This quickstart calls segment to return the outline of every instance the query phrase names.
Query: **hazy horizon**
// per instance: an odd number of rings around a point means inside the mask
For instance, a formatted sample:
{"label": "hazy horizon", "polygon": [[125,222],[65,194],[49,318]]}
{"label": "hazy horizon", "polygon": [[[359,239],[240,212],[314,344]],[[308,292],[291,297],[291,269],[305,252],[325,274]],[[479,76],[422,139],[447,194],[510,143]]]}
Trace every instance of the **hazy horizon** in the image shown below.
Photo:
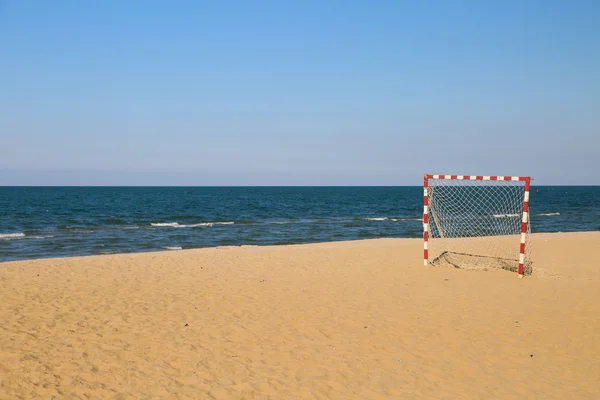
{"label": "hazy horizon", "polygon": [[[31,181],[24,176],[23,172],[15,173],[16,179],[11,184],[11,178],[5,175],[0,170],[0,178],[4,177],[4,181],[9,183],[0,184],[0,187],[121,187],[125,188],[130,187],[222,187],[226,188],[263,187],[379,187],[409,187],[422,186],[423,182],[422,176],[417,177],[408,183],[377,184],[335,183],[309,183],[313,181],[301,183],[296,183],[291,179],[282,179],[282,183],[262,184],[264,183],[248,183],[224,184],[217,182],[207,184],[181,183],[172,183],[177,180],[177,175],[170,175],[166,174],[163,183],[155,183],[157,179],[156,176],[147,176],[138,183],[114,183],[118,180],[112,178],[113,174],[119,174],[113,171],[110,175],[105,172],[94,172],[102,177],[93,180],[97,183],[85,183],[68,177],[59,177],[49,178],[41,174],[37,171],[28,173],[32,175]],[[578,183],[555,183],[541,182],[532,177],[532,187],[541,187],[600,186],[600,184]],[[48,184],[31,183],[26,183],[40,178],[41,175]],[[91,174],[87,171],[82,179],[87,181]]]}

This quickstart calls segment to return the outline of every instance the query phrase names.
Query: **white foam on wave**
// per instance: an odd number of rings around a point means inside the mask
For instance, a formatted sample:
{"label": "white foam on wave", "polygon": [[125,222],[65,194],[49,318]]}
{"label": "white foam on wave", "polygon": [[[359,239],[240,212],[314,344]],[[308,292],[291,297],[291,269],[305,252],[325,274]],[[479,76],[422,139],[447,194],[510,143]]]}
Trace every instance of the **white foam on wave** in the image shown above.
{"label": "white foam on wave", "polygon": [[493,217],[498,218],[506,218],[519,217],[519,214],[494,214]]}
{"label": "white foam on wave", "polygon": [[171,222],[167,223],[151,223],[151,226],[158,227],[181,227],[181,225],[179,223],[175,222]]}
{"label": "white foam on wave", "polygon": [[394,222],[403,221],[422,221],[422,218],[395,218],[381,217],[377,217],[375,218],[361,218],[362,220],[367,221],[390,221]]}
{"label": "white foam on wave", "polygon": [[166,248],[164,249],[171,250],[182,250],[183,248],[179,246],[167,246],[163,248]]}
{"label": "white foam on wave", "polygon": [[233,222],[227,221],[229,222],[206,222],[194,224],[187,225],[185,224],[180,224],[176,222],[160,223],[151,223],[151,226],[158,227],[184,228],[205,227],[211,227],[215,225],[232,225],[235,223]]}
{"label": "white foam on wave", "polygon": [[552,213],[541,213],[538,215],[543,216],[558,216],[561,214],[558,212],[554,212]]}
{"label": "white foam on wave", "polygon": [[182,227],[198,227],[202,226],[211,227],[215,225],[232,225],[235,223],[233,222],[209,222],[205,223],[201,223],[189,225],[182,225]]}
{"label": "white foam on wave", "polygon": [[0,233],[0,239],[12,239],[21,238],[27,236],[23,233]]}

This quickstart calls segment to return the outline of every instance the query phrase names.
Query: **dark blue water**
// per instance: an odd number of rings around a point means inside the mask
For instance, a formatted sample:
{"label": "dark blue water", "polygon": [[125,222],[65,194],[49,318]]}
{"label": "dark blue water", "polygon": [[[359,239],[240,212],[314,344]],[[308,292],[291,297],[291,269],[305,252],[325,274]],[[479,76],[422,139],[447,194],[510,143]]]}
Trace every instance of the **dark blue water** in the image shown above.
{"label": "dark blue water", "polygon": [[[104,254],[247,244],[253,245],[288,244],[390,237],[421,238],[422,187],[369,187],[203,188],[110,188],[104,187],[80,188],[0,187],[0,261],[80,255]],[[533,187],[531,195],[531,220],[533,232],[591,231],[600,229],[600,187]]]}

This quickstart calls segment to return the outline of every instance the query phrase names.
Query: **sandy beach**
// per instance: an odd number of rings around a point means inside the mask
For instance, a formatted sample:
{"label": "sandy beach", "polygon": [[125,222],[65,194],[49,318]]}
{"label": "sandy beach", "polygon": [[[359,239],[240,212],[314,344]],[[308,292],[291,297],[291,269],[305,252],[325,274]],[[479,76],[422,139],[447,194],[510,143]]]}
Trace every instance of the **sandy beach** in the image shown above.
{"label": "sandy beach", "polygon": [[520,279],[509,271],[470,271],[422,265],[422,240],[392,239],[271,247],[233,247],[0,263],[0,399],[65,398],[114,399],[584,399],[600,399],[600,232],[532,234],[533,276]]}

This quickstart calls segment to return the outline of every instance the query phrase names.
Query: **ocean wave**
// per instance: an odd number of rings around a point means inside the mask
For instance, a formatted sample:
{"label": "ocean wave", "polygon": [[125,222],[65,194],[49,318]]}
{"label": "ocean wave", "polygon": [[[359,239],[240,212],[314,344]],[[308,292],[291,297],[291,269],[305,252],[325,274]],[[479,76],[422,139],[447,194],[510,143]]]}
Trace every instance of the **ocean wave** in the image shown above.
{"label": "ocean wave", "polygon": [[181,227],[181,225],[176,222],[172,222],[170,223],[151,223],[151,226],[158,227]]}
{"label": "ocean wave", "polygon": [[[11,239],[13,238],[18,239],[18,238],[30,240],[28,239],[42,239],[53,238],[56,236],[48,233],[54,232],[46,229],[37,230],[29,229],[21,233],[13,234],[5,234],[8,235],[7,239]],[[0,234],[0,239],[3,238],[3,234]]]}
{"label": "ocean wave", "polygon": [[139,229],[140,227],[136,225],[131,225],[133,226],[121,226],[117,228],[119,228],[127,230]]}
{"label": "ocean wave", "polygon": [[391,221],[395,222],[402,221],[422,221],[422,218],[418,218],[412,217],[413,218],[399,217],[375,217],[373,218],[360,218],[360,220],[367,221]]}
{"label": "ocean wave", "polygon": [[215,225],[216,224],[212,222],[209,222],[205,223],[201,223],[186,225],[181,225],[177,227],[187,228],[204,227],[211,227]]}
{"label": "ocean wave", "polygon": [[169,250],[182,250],[183,248],[179,246],[167,246],[165,247],[164,248],[164,249]]}
{"label": "ocean wave", "polygon": [[27,236],[23,233],[19,232],[20,233],[0,233],[0,239],[5,239],[9,240],[10,239],[14,239],[21,238]]}
{"label": "ocean wave", "polygon": [[540,213],[539,216],[558,216],[561,214],[558,212],[555,212],[551,213]]}
{"label": "ocean wave", "polygon": [[86,225],[86,226],[81,225],[77,226],[69,225],[59,225],[58,230],[62,231],[66,231],[78,233],[90,233],[94,232],[95,229],[99,229],[98,227]]}
{"label": "ocean wave", "polygon": [[519,217],[519,214],[494,214],[493,217],[498,218],[508,218]]}
{"label": "ocean wave", "polygon": [[194,224],[180,224],[176,222],[155,223],[151,223],[151,226],[156,227],[163,227],[180,228],[184,228],[207,227],[211,227],[215,225],[232,225],[236,222],[228,221],[226,222],[206,222]]}
{"label": "ocean wave", "polygon": [[422,218],[417,218],[413,217],[409,218],[403,217],[346,217],[348,218],[325,219],[307,219],[280,221],[269,221],[264,223],[271,224],[281,225],[294,224],[345,224],[343,225],[352,224],[356,224],[362,222],[381,222],[390,221],[394,222],[403,221],[422,221]]}

